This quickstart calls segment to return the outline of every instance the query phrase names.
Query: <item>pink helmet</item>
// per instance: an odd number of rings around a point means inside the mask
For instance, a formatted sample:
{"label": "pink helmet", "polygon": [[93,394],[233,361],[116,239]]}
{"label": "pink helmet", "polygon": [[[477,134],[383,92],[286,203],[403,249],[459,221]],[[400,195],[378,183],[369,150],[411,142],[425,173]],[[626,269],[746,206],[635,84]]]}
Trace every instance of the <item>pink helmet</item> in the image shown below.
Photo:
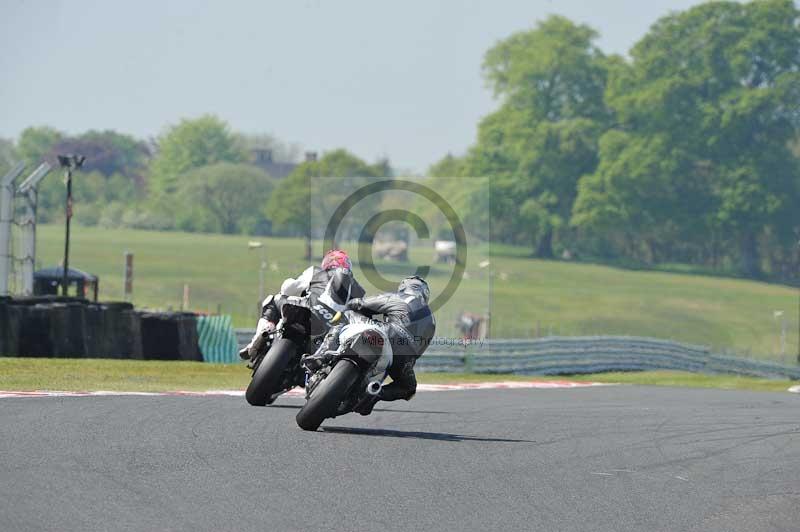
{"label": "pink helmet", "polygon": [[326,270],[338,268],[343,268],[348,270],[352,270],[352,264],[346,252],[342,250],[335,249],[327,252],[323,258],[321,265],[322,270]]}

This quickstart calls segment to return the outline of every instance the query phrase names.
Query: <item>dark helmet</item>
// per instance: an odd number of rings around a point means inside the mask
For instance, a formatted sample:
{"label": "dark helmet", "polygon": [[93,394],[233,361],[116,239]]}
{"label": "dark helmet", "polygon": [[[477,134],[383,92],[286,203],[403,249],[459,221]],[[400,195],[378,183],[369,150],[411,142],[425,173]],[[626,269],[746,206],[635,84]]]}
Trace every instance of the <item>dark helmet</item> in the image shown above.
{"label": "dark helmet", "polygon": [[415,275],[406,278],[401,281],[398,286],[398,292],[411,295],[421,296],[427,305],[430,295],[430,289],[426,281],[420,276]]}

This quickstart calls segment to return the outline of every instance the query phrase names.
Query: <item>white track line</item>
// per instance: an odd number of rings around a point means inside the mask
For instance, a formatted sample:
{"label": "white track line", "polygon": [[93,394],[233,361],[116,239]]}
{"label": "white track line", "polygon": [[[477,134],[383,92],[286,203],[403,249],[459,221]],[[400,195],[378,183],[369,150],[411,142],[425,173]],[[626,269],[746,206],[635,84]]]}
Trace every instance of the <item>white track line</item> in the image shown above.
{"label": "white track line", "polygon": [[[86,397],[109,396],[139,396],[152,397],[175,396],[203,397],[224,396],[244,397],[244,391],[236,390],[211,390],[207,391],[138,392],[98,391],[75,392],[57,391],[0,391],[0,398],[45,397]],[[608,385],[604,383],[564,381],[505,381],[503,382],[489,382],[454,384],[418,384],[417,391],[428,392],[469,390],[504,389],[559,389],[601,386]],[[301,388],[296,388],[283,395],[291,397],[301,397],[305,394]]]}

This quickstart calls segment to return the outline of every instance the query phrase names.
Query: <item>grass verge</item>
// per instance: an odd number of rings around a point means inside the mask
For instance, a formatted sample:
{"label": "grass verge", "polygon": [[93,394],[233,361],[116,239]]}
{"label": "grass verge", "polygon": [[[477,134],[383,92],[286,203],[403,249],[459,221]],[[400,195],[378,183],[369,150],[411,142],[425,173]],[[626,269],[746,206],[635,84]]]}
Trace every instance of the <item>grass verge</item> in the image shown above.
{"label": "grass verge", "polygon": [[[218,389],[245,389],[249,381],[251,372],[242,364],[211,364],[199,362],[147,361],[92,359],[0,358],[0,390],[15,391],[49,390],[54,391],[177,391],[200,391]],[[797,382],[786,380],[772,380],[720,375],[706,375],[681,372],[656,371],[650,372],[612,373],[553,377],[508,375],[425,373],[418,374],[418,382],[429,384],[473,382],[541,380],[566,380],[665,386],[770,391],[784,391]]]}

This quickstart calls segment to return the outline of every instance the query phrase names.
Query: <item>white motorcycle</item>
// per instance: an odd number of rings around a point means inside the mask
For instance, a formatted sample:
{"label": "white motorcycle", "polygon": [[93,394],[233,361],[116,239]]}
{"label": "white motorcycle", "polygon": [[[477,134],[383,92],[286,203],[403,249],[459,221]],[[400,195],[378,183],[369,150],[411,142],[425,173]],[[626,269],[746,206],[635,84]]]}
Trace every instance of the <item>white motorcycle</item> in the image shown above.
{"label": "white motorcycle", "polygon": [[[332,343],[324,343],[313,356],[304,358],[302,363],[306,369],[307,375],[305,386],[307,402],[296,415],[296,421],[299,427],[305,430],[315,431],[326,419],[352,412],[364,402],[379,394],[392,361],[392,349],[384,324],[347,310],[346,315],[347,324],[334,329]],[[337,314],[333,321],[338,321],[341,314]]]}

